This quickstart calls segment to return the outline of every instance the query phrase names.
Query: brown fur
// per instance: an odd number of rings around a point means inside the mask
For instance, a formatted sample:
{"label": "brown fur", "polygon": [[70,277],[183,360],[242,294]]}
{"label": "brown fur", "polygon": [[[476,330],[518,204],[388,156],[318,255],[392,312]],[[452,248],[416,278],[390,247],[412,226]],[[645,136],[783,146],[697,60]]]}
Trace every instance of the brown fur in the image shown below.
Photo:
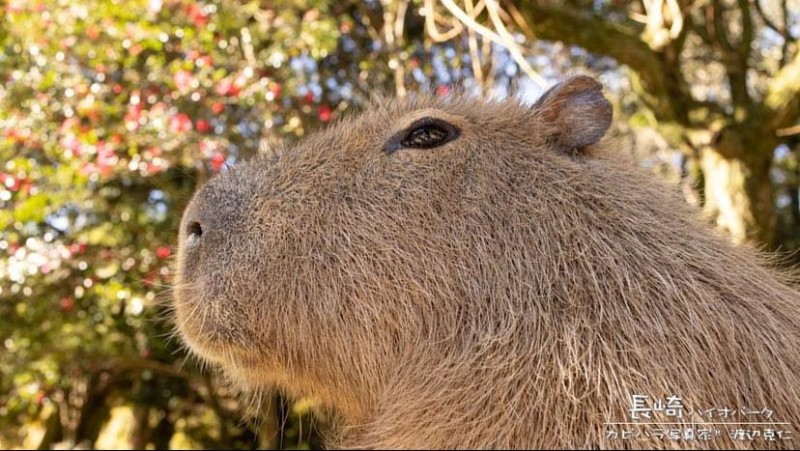
{"label": "brown fur", "polygon": [[[184,216],[182,232],[199,223],[203,234],[192,244],[180,240],[175,308],[179,330],[191,349],[248,387],[276,386],[293,395],[315,396],[341,418],[332,446],[389,448],[780,447],[796,446],[800,417],[800,295],[755,249],[733,246],[714,233],[675,191],[596,142],[608,126],[610,111],[594,81],[578,76],[532,108],[510,101],[423,97],[375,104],[362,115],[338,123],[273,158],[255,158],[208,182],[194,197]],[[714,438],[712,442],[607,438],[605,421],[627,421],[631,394],[661,397],[678,394],[688,408],[771,408],[774,420],[789,422],[796,439],[772,444]],[[440,118],[460,128],[460,137],[437,148],[384,151],[386,140],[423,115]]]}

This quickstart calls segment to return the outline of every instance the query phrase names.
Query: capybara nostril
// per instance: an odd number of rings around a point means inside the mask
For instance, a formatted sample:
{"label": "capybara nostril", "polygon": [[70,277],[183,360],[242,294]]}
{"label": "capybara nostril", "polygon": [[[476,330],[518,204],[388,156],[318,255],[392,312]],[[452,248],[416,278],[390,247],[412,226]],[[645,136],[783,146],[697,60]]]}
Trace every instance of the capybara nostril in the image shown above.
{"label": "capybara nostril", "polygon": [[199,221],[191,221],[186,225],[185,232],[185,241],[186,245],[190,246],[194,246],[200,243],[203,233],[203,228]]}

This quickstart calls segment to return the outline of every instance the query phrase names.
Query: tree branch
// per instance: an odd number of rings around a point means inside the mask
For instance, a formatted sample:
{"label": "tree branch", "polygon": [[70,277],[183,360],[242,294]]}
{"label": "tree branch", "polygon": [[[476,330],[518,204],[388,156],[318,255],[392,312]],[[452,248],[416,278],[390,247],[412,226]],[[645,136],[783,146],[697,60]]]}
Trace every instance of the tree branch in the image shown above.
{"label": "tree branch", "polygon": [[793,35],[790,30],[790,19],[788,7],[787,0],[781,0],[781,9],[783,21],[783,29],[786,31],[784,35],[784,40],[782,48],[781,66],[785,65],[789,57],[789,49],[790,45],[795,39]]}
{"label": "tree branch", "polygon": [[764,23],[766,26],[782,36],[786,37],[786,30],[780,27],[767,16],[762,7],[760,1],[762,0],[752,0],[755,10],[759,17]]}
{"label": "tree branch", "polygon": [[[730,56],[726,56],[724,59],[729,80],[732,100],[734,107],[740,107],[742,112],[746,114],[750,111],[751,99],[747,87],[747,71],[749,66],[748,62],[752,49],[752,45],[754,34],[752,19],[750,8],[747,0],[738,0],[738,4],[742,18],[742,30],[740,39],[738,45],[734,45],[730,52]],[[723,30],[721,34],[727,34]]]}
{"label": "tree branch", "polygon": [[473,30],[485,38],[490,40],[506,48],[512,58],[517,64],[523,72],[541,87],[547,86],[545,80],[537,73],[532,68],[522,54],[518,45],[511,34],[507,32],[497,12],[498,5],[494,2],[486,2],[486,8],[497,32],[494,31],[478,23],[464,11],[452,0],[441,0],[442,4],[457,18],[467,27]]}
{"label": "tree branch", "polygon": [[793,60],[779,70],[774,77],[765,96],[764,104],[770,113],[767,122],[765,126],[771,129],[778,129],[792,126],[800,117],[800,52],[795,56]]}
{"label": "tree branch", "polygon": [[583,13],[569,7],[541,0],[520,2],[518,8],[537,37],[547,40],[556,40],[581,47],[593,53],[608,56],[620,63],[629,66],[639,77],[642,87],[640,95],[661,121],[672,121],[684,125],[690,125],[688,111],[692,102],[678,65],[669,61],[664,52],[655,51],[641,39],[638,31],[615,24],[598,16]]}
{"label": "tree branch", "polygon": [[712,22],[715,39],[719,49],[726,55],[727,55],[735,51],[735,46],[730,42],[726,31],[727,23],[723,14],[725,8],[720,0],[713,0],[712,4],[708,6],[712,9]]}

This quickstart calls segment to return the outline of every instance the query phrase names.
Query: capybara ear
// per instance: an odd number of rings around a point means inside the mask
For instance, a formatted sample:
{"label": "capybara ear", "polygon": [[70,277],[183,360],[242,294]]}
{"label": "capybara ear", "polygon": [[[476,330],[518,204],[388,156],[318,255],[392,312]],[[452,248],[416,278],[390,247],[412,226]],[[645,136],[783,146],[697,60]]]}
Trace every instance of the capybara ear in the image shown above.
{"label": "capybara ear", "polygon": [[556,85],[543,94],[532,108],[537,114],[538,120],[542,121],[544,126],[550,128],[549,140],[561,151],[571,154],[583,154],[586,147],[599,141],[609,128],[613,114],[610,102],[603,96],[602,85],[593,78],[586,76],[574,76]]}

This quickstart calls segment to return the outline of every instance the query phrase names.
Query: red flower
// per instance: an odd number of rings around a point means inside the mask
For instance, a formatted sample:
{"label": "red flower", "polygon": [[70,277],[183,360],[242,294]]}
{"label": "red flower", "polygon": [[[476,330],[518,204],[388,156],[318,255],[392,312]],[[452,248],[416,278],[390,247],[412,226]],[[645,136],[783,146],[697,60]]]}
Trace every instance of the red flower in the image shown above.
{"label": "red flower", "polygon": [[197,130],[201,133],[207,133],[211,128],[209,121],[204,119],[202,119],[197,121],[195,125]]}
{"label": "red flower", "polygon": [[111,173],[113,167],[117,164],[119,160],[114,149],[103,141],[98,141],[96,146],[97,154],[97,166],[103,176]]}
{"label": "red flower", "polygon": [[96,40],[100,35],[100,28],[95,25],[90,25],[86,30],[86,36],[90,38],[92,40]]}
{"label": "red flower", "polygon": [[171,132],[176,133],[182,133],[190,131],[192,128],[192,122],[188,115],[183,113],[179,113],[170,117],[168,126]]}
{"label": "red flower", "polygon": [[276,100],[279,96],[280,98],[282,88],[280,84],[276,83],[270,83],[269,89],[270,91],[273,95]]}
{"label": "red flower", "polygon": [[216,114],[220,114],[225,108],[225,104],[224,104],[220,102],[216,102],[211,105],[211,111]]}
{"label": "red flower", "polygon": [[157,258],[161,259],[165,259],[169,257],[170,256],[172,252],[170,247],[166,246],[160,246],[155,250],[155,254]]}
{"label": "red flower", "polygon": [[436,94],[437,96],[441,97],[445,96],[450,93],[450,89],[449,86],[445,85],[440,85],[437,87]]}
{"label": "red flower", "polygon": [[62,138],[61,143],[66,152],[65,152],[68,157],[75,157],[81,155],[82,146],[80,141],[72,132]]}
{"label": "red flower", "polygon": [[218,152],[216,152],[211,156],[210,161],[213,170],[217,172],[221,169],[225,162],[225,157],[222,153]]}
{"label": "red flower", "polygon": [[240,86],[231,79],[226,77],[219,81],[215,88],[216,94],[224,96],[232,96],[234,97],[238,95],[240,91]]}
{"label": "red flower", "polygon": [[124,117],[125,127],[130,131],[134,131],[138,129],[139,125],[139,120],[143,111],[143,107],[141,103],[133,104],[128,106],[128,109]]}
{"label": "red flower", "polygon": [[19,190],[20,184],[20,180],[15,177],[11,175],[4,174],[0,174],[0,181],[9,191],[15,192]]}
{"label": "red flower", "polygon": [[24,11],[25,4],[25,0],[11,0],[5,7],[5,11],[8,13],[19,13]]}
{"label": "red flower", "polygon": [[180,70],[173,75],[173,79],[176,86],[180,91],[186,91],[190,89],[195,77],[193,73],[185,70]]}
{"label": "red flower", "polygon": [[319,108],[318,116],[319,116],[320,121],[325,122],[329,121],[332,117],[332,113],[331,108],[327,105],[321,105]]}
{"label": "red flower", "polygon": [[196,3],[192,3],[188,8],[188,13],[189,17],[193,22],[195,26],[199,28],[203,28],[208,22],[208,16],[203,10],[202,5]]}
{"label": "red flower", "polygon": [[63,297],[59,302],[59,306],[61,310],[67,312],[71,311],[74,307],[74,300],[70,297]]}

